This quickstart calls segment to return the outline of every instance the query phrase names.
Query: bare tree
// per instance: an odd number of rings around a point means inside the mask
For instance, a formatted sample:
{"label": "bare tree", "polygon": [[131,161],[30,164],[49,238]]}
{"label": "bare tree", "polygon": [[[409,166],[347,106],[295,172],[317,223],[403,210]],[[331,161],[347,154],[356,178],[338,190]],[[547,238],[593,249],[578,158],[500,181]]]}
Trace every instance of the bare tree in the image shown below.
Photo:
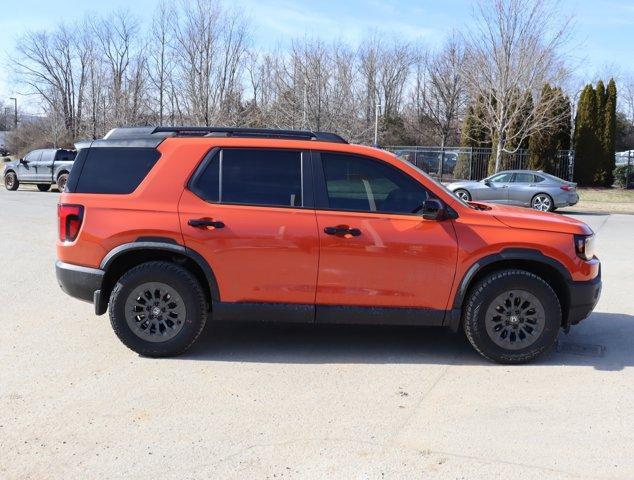
{"label": "bare tree", "polygon": [[560,52],[567,38],[567,32],[570,26],[569,21],[556,22],[559,17],[545,0],[481,0],[475,12],[475,26],[467,36],[467,51],[469,62],[464,71],[471,98],[482,98],[483,117],[482,122],[494,141],[495,153],[495,171],[498,171],[504,153],[511,153],[522,145],[531,134],[552,128],[552,123],[560,123],[563,119],[547,114],[550,106],[534,102],[544,84],[558,85],[566,78],[563,58]]}
{"label": "bare tree", "polygon": [[630,73],[624,80],[619,90],[619,98],[623,98],[623,111],[627,116],[630,122],[634,125],[634,74]]}
{"label": "bare tree", "polygon": [[11,60],[14,69],[22,84],[27,87],[27,93],[34,94],[41,98],[45,107],[63,121],[64,127],[71,138],[76,136],[82,120],[83,96],[86,80],[86,71],[89,55],[82,42],[78,41],[74,27],[62,26],[53,32],[29,32],[19,39],[16,46],[17,56]]}
{"label": "bare tree", "polygon": [[159,124],[163,124],[165,117],[165,109],[168,95],[169,81],[174,72],[174,60],[173,56],[174,40],[174,25],[177,19],[177,14],[173,6],[165,0],[163,0],[158,5],[152,20],[150,32],[150,39],[148,47],[148,67],[149,77],[156,95],[155,99],[157,106],[157,119]]}
{"label": "bare tree", "polygon": [[437,141],[443,149],[446,145],[451,133],[458,130],[458,121],[465,108],[467,101],[467,93],[465,85],[464,73],[466,58],[464,46],[456,35],[452,35],[446,42],[441,50],[423,60],[417,69],[416,84],[414,95],[414,104],[416,120],[416,124],[432,125]]}

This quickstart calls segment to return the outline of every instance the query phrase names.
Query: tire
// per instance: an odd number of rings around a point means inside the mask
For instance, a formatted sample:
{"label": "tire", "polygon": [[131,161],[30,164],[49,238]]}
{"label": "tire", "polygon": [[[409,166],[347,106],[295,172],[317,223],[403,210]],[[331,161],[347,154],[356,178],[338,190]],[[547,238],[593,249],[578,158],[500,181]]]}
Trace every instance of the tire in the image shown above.
{"label": "tire", "polygon": [[[118,337],[127,347],[143,356],[154,357],[164,357],[182,354],[192,346],[204,328],[208,315],[206,298],[201,286],[195,277],[187,270],[173,263],[160,261],[153,261],[138,265],[127,272],[118,280],[112,291],[109,301],[110,320],[113,329]],[[152,316],[155,310],[162,320]],[[164,293],[171,294],[166,301]],[[144,324],[151,324],[144,329]],[[171,321],[172,327],[167,326]]]}
{"label": "tire", "polygon": [[538,210],[538,211],[551,212],[554,210],[554,203],[552,198],[550,195],[543,193],[539,193],[534,196],[531,200],[531,208]]}
{"label": "tire", "polygon": [[66,173],[62,173],[64,174],[59,175],[57,179],[57,186],[60,193],[62,193],[64,190],[67,183],[68,178],[68,174]]}
{"label": "tire", "polygon": [[[494,272],[477,282],[468,294],[463,311],[463,325],[467,338],[477,352],[487,359],[504,364],[519,364],[531,361],[552,347],[557,337],[561,324],[561,308],[558,297],[546,281],[534,274],[523,270],[512,269]],[[511,299],[511,307],[503,306],[500,298]],[[526,301],[529,305],[525,310],[521,310]],[[519,306],[514,305],[519,297]],[[508,310],[519,309],[512,311],[508,316]],[[505,337],[503,331],[507,332]]]}
{"label": "tire", "polygon": [[46,192],[50,190],[51,186],[50,184],[37,184],[37,186],[38,190],[42,192]]}
{"label": "tire", "polygon": [[454,191],[455,195],[465,201],[471,201],[472,198],[470,194],[467,190],[463,189],[458,189]]}
{"label": "tire", "polygon": [[12,191],[16,191],[19,187],[19,181],[16,174],[13,172],[8,172],[4,177],[4,184],[6,189]]}

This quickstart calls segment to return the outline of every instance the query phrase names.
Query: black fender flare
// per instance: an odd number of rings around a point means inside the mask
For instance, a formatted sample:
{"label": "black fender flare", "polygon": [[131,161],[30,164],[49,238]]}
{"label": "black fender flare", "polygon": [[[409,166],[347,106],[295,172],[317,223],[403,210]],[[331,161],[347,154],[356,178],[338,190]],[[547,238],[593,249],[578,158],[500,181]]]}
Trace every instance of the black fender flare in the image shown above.
{"label": "black fender flare", "polygon": [[447,312],[447,317],[445,324],[450,326],[454,331],[458,330],[461,319],[461,315],[462,305],[469,287],[472,281],[481,270],[487,266],[496,263],[511,260],[521,260],[541,263],[553,268],[561,275],[567,285],[573,281],[571,275],[567,268],[555,259],[543,254],[540,250],[525,248],[507,248],[497,253],[488,255],[479,259],[470,266],[462,277],[453,300],[452,309]]}
{"label": "black fender flare", "polygon": [[194,250],[179,244],[171,238],[151,237],[141,237],[137,241],[120,245],[111,250],[103,259],[100,265],[100,269],[107,273],[109,267],[123,254],[136,250],[157,250],[171,252],[186,256],[197,264],[203,272],[208,283],[212,301],[220,301],[220,294],[217,281],[213,271],[208,263],[203,256]]}

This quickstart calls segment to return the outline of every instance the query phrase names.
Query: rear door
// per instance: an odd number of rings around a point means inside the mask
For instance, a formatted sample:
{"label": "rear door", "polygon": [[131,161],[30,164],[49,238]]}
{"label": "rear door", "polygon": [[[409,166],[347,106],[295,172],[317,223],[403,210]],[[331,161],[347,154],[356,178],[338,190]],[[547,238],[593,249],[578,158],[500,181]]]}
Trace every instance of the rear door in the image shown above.
{"label": "rear door", "polygon": [[52,168],[55,158],[57,151],[55,150],[43,150],[40,158],[35,164],[37,181],[44,183],[50,183],[52,180]]}
{"label": "rear door", "polygon": [[526,172],[516,172],[514,175],[508,189],[508,203],[512,205],[521,206],[526,206],[530,205],[531,200],[535,192],[535,177],[532,173]]}
{"label": "rear door", "polygon": [[316,203],[320,242],[320,258],[316,300],[318,305],[400,308],[405,307],[428,309],[433,312],[444,314],[452,284],[457,254],[457,243],[452,221],[424,220],[421,215],[412,212],[432,195],[416,180],[390,164],[374,158],[347,154],[321,152],[315,155]]}
{"label": "rear door", "polygon": [[314,305],[319,252],[316,216],[314,211],[312,181],[305,173],[310,154],[299,150],[227,148],[212,150],[200,165],[183,194],[179,206],[180,221],[186,246],[201,254],[211,266],[217,280],[221,302],[234,302],[300,304]]}

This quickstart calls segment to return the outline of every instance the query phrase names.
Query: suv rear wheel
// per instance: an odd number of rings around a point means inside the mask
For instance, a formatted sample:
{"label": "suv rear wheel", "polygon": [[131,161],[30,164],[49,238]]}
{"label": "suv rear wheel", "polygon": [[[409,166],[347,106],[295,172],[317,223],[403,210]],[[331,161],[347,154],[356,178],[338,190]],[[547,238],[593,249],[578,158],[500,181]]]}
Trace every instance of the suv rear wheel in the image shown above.
{"label": "suv rear wheel", "polygon": [[207,306],[203,289],[195,277],[187,270],[171,262],[153,261],[136,266],[123,275],[117,282],[110,296],[110,318],[113,329],[121,341],[129,348],[143,356],[158,357],[177,355],[186,351],[196,340],[204,328],[207,317]]}
{"label": "suv rear wheel", "polygon": [[561,323],[561,307],[557,296],[550,286],[541,278],[529,272],[521,270],[502,270],[488,275],[477,283],[468,296],[463,315],[465,333],[470,342],[479,353],[486,358],[501,363],[513,364],[529,362],[550,348],[555,342]]}

